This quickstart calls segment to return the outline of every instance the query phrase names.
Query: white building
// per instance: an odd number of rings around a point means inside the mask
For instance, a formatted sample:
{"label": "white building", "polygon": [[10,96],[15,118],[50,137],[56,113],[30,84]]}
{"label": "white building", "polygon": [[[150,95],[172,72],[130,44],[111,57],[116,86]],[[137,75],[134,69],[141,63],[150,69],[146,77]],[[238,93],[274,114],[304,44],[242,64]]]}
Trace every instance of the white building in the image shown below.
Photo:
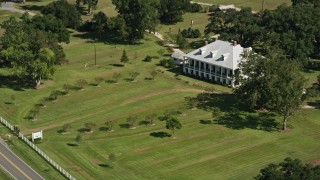
{"label": "white building", "polygon": [[186,54],[182,52],[178,51],[173,51],[175,52],[171,55],[172,61],[178,65],[182,65],[186,60],[185,56]]}
{"label": "white building", "polygon": [[196,76],[205,79],[229,85],[233,87],[235,86],[235,77],[234,79],[235,70],[238,69],[239,64],[243,59],[242,55],[246,51],[251,50],[251,48],[244,48],[242,47],[234,41],[233,43],[228,42],[219,40],[216,41],[198,49],[191,52],[185,55],[186,61],[183,65],[183,72],[187,74]]}

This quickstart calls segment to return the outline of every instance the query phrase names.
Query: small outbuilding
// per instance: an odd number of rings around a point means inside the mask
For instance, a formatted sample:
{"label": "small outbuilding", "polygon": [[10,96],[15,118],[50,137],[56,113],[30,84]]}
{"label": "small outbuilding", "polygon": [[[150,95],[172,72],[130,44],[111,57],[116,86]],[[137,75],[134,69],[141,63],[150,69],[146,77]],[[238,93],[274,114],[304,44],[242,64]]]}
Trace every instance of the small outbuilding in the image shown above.
{"label": "small outbuilding", "polygon": [[173,51],[175,52],[171,55],[172,61],[178,65],[180,65],[184,64],[184,63],[186,60],[185,55],[186,57],[186,54],[182,52],[178,51]]}

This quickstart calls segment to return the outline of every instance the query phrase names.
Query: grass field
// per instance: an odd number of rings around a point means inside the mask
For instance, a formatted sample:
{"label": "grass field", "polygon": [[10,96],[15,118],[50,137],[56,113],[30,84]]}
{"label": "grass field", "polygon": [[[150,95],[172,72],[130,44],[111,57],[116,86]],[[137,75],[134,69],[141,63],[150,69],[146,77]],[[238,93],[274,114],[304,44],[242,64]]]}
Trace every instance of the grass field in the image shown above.
{"label": "grass field", "polygon": [[[254,10],[257,11],[261,10],[263,0],[194,0],[194,2],[201,2],[205,3],[221,5],[225,5],[234,4],[235,6],[240,8],[245,7],[250,7]],[[264,7],[266,9],[276,9],[276,7],[284,3],[288,5],[291,5],[291,1],[289,0],[265,0]]]}
{"label": "grass field", "polygon": [[13,179],[8,173],[1,169],[0,170],[0,176],[2,179],[3,180],[13,180]]}
{"label": "grass field", "polygon": [[[198,82],[204,86],[219,88],[225,91],[226,87],[212,85],[186,77],[180,77],[184,80],[175,80],[174,73],[157,66],[157,60],[151,63],[141,61],[146,54],[158,57],[157,50],[163,47],[159,47],[154,36],[149,36],[138,46],[123,45],[108,43],[97,43],[97,58],[98,66],[93,66],[93,45],[87,42],[86,35],[75,32],[70,44],[64,47],[71,63],[61,66],[52,80],[44,82],[43,88],[37,90],[29,89],[15,91],[11,88],[1,88],[1,98],[3,102],[0,106],[3,115],[14,124],[19,124],[24,133],[44,129],[45,140],[38,145],[55,160],[79,179],[101,179],[105,178],[120,179],[213,179],[248,179],[257,174],[260,168],[271,162],[277,162],[288,156],[297,157],[310,162],[320,158],[319,153],[320,144],[315,140],[319,138],[320,123],[318,119],[320,115],[319,110],[303,110],[290,122],[292,130],[282,133],[275,131],[270,132],[254,129],[247,123],[233,118],[227,124],[201,124],[199,120],[206,120],[211,119],[211,113],[201,109],[195,110],[190,110],[185,107],[184,97],[193,96],[199,93],[199,89],[190,84]],[[119,83],[115,84],[102,83],[101,87],[88,86],[82,91],[71,91],[70,96],[60,96],[56,102],[46,102],[46,107],[41,109],[36,122],[25,119],[30,109],[42,98],[48,96],[53,89],[57,90],[61,88],[64,83],[73,83],[81,77],[91,82],[95,76],[102,76],[110,80],[113,72],[122,72],[123,76]],[[183,122],[183,129],[176,133],[176,138],[164,138],[154,137],[168,131],[164,127],[164,122],[157,121],[155,126],[137,125],[137,129],[133,130],[125,128],[126,118],[132,114],[138,115],[140,121],[144,120],[145,115],[156,112],[160,117],[168,109],[178,110],[185,114],[176,116]],[[96,126],[93,133],[85,134],[80,142],[75,141],[78,129],[83,128],[85,122],[94,122]],[[127,50],[131,63],[123,67],[116,67],[110,64],[117,64],[123,48]],[[124,80],[126,74],[135,68],[141,73],[136,82],[128,82]],[[110,133],[98,130],[110,119],[115,120],[115,131]],[[154,81],[143,80],[149,76],[150,71],[155,68],[163,70],[165,74],[159,74]],[[226,107],[233,102],[218,95],[216,106]],[[62,135],[58,133],[64,123],[71,123],[70,134]],[[117,158],[113,169],[107,167],[109,163],[107,156],[111,153],[115,153]],[[10,104],[10,97],[13,93],[17,97],[16,105]],[[40,168],[42,174],[47,174],[46,168]],[[17,143],[21,155],[23,145]],[[43,163],[28,161],[35,166]],[[85,69],[83,68],[86,61],[90,65]],[[48,177],[54,176],[50,169]],[[135,52],[139,52],[138,57],[134,58]],[[9,73],[2,69],[3,74]],[[182,82],[189,80],[189,84]],[[230,124],[238,125],[229,127]]]}
{"label": "grass field", "polygon": [[[29,136],[31,132],[44,129],[44,140],[37,145],[59,164],[78,179],[250,179],[259,173],[259,169],[272,162],[279,162],[288,156],[295,158],[300,158],[305,162],[319,162],[320,158],[319,152],[320,148],[318,141],[320,137],[320,113],[319,109],[301,110],[290,121],[290,130],[283,132],[263,130],[269,125],[262,122],[252,121],[257,119],[256,114],[241,111],[241,115],[226,116],[224,120],[213,124],[204,124],[208,120],[212,120],[211,112],[204,107],[193,110],[186,107],[185,97],[194,97],[204,90],[200,87],[210,87],[225,92],[231,92],[230,88],[211,84],[181,75],[176,78],[175,74],[180,72],[179,68],[171,69],[166,69],[157,65],[160,59],[167,58],[171,53],[159,44],[158,40],[150,34],[136,46],[128,45],[109,34],[103,41],[96,42],[97,54],[97,66],[94,65],[94,46],[91,40],[92,34],[80,33],[73,30],[70,44],[63,44],[69,63],[58,67],[56,74],[49,80],[45,81],[40,89],[25,88],[19,82],[9,81],[10,70],[0,68],[0,115],[21,128],[22,132]],[[120,72],[122,76],[118,83],[111,83],[103,82],[100,87],[88,84],[82,91],[71,91],[69,96],[59,96],[57,101],[45,101],[36,120],[31,120],[27,118],[31,109],[54,90],[61,90],[64,84],[73,84],[79,79],[84,79],[91,83],[98,76],[110,81],[114,72]],[[18,139],[12,138],[11,148],[47,179],[58,179],[62,177]],[[174,137],[161,137],[171,132],[165,129],[163,121],[157,120],[154,127],[143,125],[144,116],[155,112],[161,118],[166,110],[181,111],[180,115],[175,115],[183,123],[183,128],[177,131]],[[230,112],[235,100],[229,95],[217,94],[212,97],[212,106],[219,106],[225,113]],[[174,29],[187,26],[191,18],[195,19],[195,26],[202,29],[206,21],[203,14],[185,14],[185,21],[175,25]],[[93,132],[83,134],[81,142],[75,141],[79,129],[84,128],[84,124],[89,122],[96,123]],[[138,115],[137,129],[128,129],[126,119],[130,115]],[[121,53],[125,49],[131,61],[123,67],[119,66]],[[114,132],[104,132],[106,120],[114,120]],[[58,132],[66,122],[71,124],[70,133],[62,135]],[[136,69],[140,74],[134,82],[127,81],[128,74]],[[146,80],[152,70],[159,70],[163,72],[158,74],[154,80]],[[110,163],[107,156],[113,152],[116,156],[113,169],[109,167]],[[142,62],[146,55],[157,56],[152,62]],[[107,12],[111,11],[112,7],[107,0],[102,8]],[[318,72],[311,72],[304,74],[313,81]],[[163,25],[159,28],[161,33],[165,33],[168,27]],[[0,126],[0,134],[8,134],[7,130]],[[163,48],[166,52],[164,57],[157,52]],[[13,94],[15,98],[15,103],[11,98]],[[275,117],[276,121],[280,121],[279,117]]]}

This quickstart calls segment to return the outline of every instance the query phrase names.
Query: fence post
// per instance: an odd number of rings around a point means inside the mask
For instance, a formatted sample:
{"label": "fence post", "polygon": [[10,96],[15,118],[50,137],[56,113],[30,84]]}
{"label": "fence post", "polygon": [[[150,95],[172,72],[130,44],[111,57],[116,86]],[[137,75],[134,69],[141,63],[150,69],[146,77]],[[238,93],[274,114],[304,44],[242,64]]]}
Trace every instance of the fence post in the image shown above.
{"label": "fence post", "polygon": [[[52,166],[63,175],[69,179],[72,180],[76,179],[72,176],[55,162],[40,149],[34,144],[30,141],[20,132],[18,133],[18,137],[22,140],[28,145],[35,151],[43,158]],[[0,115],[0,122],[12,131],[14,131],[14,126],[13,126],[3,118]]]}

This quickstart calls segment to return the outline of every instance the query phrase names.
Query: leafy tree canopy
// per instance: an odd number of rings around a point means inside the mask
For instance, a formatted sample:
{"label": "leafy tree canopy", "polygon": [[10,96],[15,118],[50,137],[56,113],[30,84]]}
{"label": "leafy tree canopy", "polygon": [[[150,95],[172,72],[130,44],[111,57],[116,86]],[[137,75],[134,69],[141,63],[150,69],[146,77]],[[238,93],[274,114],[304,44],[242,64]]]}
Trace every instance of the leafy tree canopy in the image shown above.
{"label": "leafy tree canopy", "polygon": [[308,164],[304,164],[298,159],[285,158],[284,161],[278,164],[270,164],[266,167],[260,170],[260,174],[255,177],[256,180],[283,180],[304,179],[315,180],[320,178],[320,166],[315,166]]}
{"label": "leafy tree canopy", "polygon": [[[5,29],[5,32],[1,38],[1,59],[12,68],[15,74],[23,76],[30,79],[38,86],[43,78],[47,78],[55,72],[54,64],[60,64],[66,59],[62,47],[58,43],[57,35],[64,31],[63,30],[58,21],[52,20],[52,25],[43,25],[39,19],[36,15],[35,19],[28,19],[24,17],[23,21],[18,21],[13,17],[1,24],[1,27]],[[43,30],[46,29],[52,29],[47,32]],[[55,25],[57,25],[58,29],[54,29]]]}
{"label": "leafy tree canopy", "polygon": [[270,50],[267,56],[265,57],[258,55],[252,52],[246,58],[246,60],[241,63],[240,68],[241,75],[240,76],[240,85],[234,92],[240,100],[248,105],[252,108],[265,108],[278,113],[283,117],[283,130],[286,130],[286,124],[288,119],[298,108],[302,101],[302,90],[304,87],[305,78],[300,73],[299,65],[296,61],[288,60],[284,54],[275,50]]}
{"label": "leafy tree canopy", "polygon": [[183,128],[182,127],[182,125],[178,119],[173,117],[169,117],[166,121],[166,129],[172,130],[172,134],[174,134],[175,130]]}
{"label": "leafy tree canopy", "polygon": [[71,28],[78,28],[81,24],[81,16],[80,14],[74,6],[70,4],[65,0],[59,0],[50,3],[42,9],[41,13],[44,14],[51,14],[57,18],[62,20],[62,21],[66,27]]}
{"label": "leafy tree canopy", "polygon": [[117,25],[121,28],[119,32],[123,39],[129,39],[133,43],[138,40],[142,39],[146,30],[155,31],[155,28],[159,22],[159,15],[157,10],[156,10],[159,5],[158,0],[112,0],[113,4],[115,5],[117,10],[119,14],[117,19],[123,19],[117,23],[123,23]]}
{"label": "leafy tree canopy", "polygon": [[320,8],[308,3],[298,3],[294,7],[283,5],[279,6],[276,10],[271,11],[267,10],[254,14],[252,12],[250,8],[245,8],[239,11],[231,9],[225,12],[219,11],[215,11],[212,15],[209,23],[206,27],[205,31],[207,34],[211,32],[218,34],[220,34],[220,38],[226,40],[235,40],[245,47],[251,47],[255,50],[266,55],[268,48],[276,46],[280,48],[292,59],[297,59],[302,62],[306,62],[309,57],[320,57],[320,23],[317,18],[320,17]]}

